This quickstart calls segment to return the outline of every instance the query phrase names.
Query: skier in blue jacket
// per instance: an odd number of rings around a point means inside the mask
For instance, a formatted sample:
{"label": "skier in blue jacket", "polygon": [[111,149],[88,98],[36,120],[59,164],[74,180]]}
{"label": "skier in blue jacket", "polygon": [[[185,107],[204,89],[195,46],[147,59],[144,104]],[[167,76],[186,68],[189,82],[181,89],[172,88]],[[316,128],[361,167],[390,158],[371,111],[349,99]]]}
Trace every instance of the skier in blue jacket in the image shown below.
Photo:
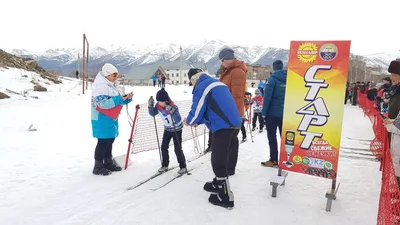
{"label": "skier in blue jacket", "polygon": [[154,107],[154,99],[151,97],[148,102],[148,111],[150,115],[154,117],[158,114],[162,117],[162,120],[164,124],[164,131],[161,148],[162,158],[162,167],[157,171],[161,173],[168,171],[169,161],[169,152],[168,152],[170,140],[173,139],[175,152],[180,169],[177,174],[183,174],[187,172],[186,163],[184,154],[182,150],[182,132],[183,124],[181,116],[178,108],[170,98],[167,92],[163,88],[157,92],[156,99],[158,102]]}
{"label": "skier in blue jacket", "polygon": [[215,177],[212,181],[205,184],[203,189],[212,193],[209,197],[209,202],[216,205],[224,207],[234,207],[233,193],[230,188],[228,177],[228,171],[236,166],[238,152],[233,150],[238,148],[239,142],[237,137],[241,124],[241,119],[235,102],[227,86],[223,83],[211,77],[199,69],[190,69],[188,73],[190,83],[194,86],[193,91],[193,100],[190,112],[184,121],[186,125],[193,126],[200,124],[205,124],[212,133],[212,138],[211,147],[213,150],[211,154],[211,162]]}
{"label": "skier in blue jacket", "polygon": [[287,71],[283,69],[283,63],[280,59],[273,62],[273,69],[274,71],[271,76],[266,83],[264,89],[264,97],[262,113],[263,118],[265,118],[265,121],[270,150],[270,159],[265,162],[261,162],[262,166],[273,167],[278,165],[278,144],[277,142],[276,131],[278,127],[281,135],[282,131],[283,113],[285,96],[286,86]]}

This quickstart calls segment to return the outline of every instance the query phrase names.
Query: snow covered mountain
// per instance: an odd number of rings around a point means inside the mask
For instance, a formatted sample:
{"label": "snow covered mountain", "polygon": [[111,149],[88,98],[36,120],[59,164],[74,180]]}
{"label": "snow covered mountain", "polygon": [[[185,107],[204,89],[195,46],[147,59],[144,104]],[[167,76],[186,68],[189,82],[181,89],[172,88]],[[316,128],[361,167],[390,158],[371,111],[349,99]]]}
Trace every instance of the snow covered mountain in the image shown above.
{"label": "snow covered mountain", "polygon": [[[115,64],[119,68],[122,73],[126,73],[133,67],[140,65],[152,63],[161,63],[167,61],[179,60],[180,54],[180,45],[172,43],[158,44],[145,46],[141,45],[113,45],[105,47],[96,47],[90,48],[89,67],[89,74],[95,74],[105,61]],[[234,49],[238,58],[248,63],[253,64],[271,65],[274,60],[279,59],[287,62],[288,56],[288,50],[284,49],[262,46],[242,46],[229,44],[219,40],[212,40],[181,47],[184,60],[194,63],[204,62],[210,73],[216,72],[219,67],[218,53],[223,48],[228,46]],[[80,63],[78,60],[78,54],[82,55],[81,49],[67,48],[62,48],[58,49],[49,49],[43,52],[34,52],[24,49],[13,49],[11,53],[20,56],[34,58],[43,67],[48,70],[54,70],[59,71],[65,75],[70,74],[77,69]],[[383,68],[387,68],[390,61],[400,56],[400,51],[395,52],[381,53],[364,57],[368,66],[380,66]]]}

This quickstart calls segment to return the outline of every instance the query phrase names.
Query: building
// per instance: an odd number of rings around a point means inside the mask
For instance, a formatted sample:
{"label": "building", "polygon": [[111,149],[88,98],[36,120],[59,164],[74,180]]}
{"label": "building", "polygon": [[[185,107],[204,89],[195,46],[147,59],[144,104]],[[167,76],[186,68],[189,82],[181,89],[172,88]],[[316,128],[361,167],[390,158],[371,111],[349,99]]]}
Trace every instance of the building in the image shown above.
{"label": "building", "polygon": [[196,63],[190,64],[190,63],[186,61],[182,62],[182,76],[180,73],[180,60],[176,60],[176,61],[167,62],[162,64],[162,68],[166,71],[165,72],[168,76],[169,77],[168,84],[188,84],[189,82],[188,75],[187,77],[188,71],[192,68],[197,68],[201,69],[206,72],[208,72],[204,63]]}
{"label": "building", "polygon": [[148,64],[140,66],[136,66],[131,69],[124,77],[121,83],[129,85],[152,85],[152,76],[154,75],[158,76],[162,75],[166,77],[166,84],[172,84],[176,85],[183,84],[188,84],[189,80],[187,74],[189,70],[193,67],[202,69],[207,72],[206,68],[204,63],[198,63],[190,64],[187,62],[182,62],[182,76],[180,73],[180,60],[176,60],[176,61],[157,63]]}
{"label": "building", "polygon": [[248,87],[252,87],[252,83],[254,83],[254,87],[257,87],[258,84],[260,80],[261,80],[265,81],[270,75],[272,71],[272,67],[270,65],[264,66],[256,64],[252,65],[246,64],[248,71],[247,69],[246,76],[246,80]]}
{"label": "building", "polygon": [[122,79],[121,83],[127,85],[140,85],[142,86],[153,85],[152,76],[155,75],[157,76],[164,75],[168,81],[168,76],[165,72],[162,67],[157,64],[146,64],[148,65],[137,66],[133,67]]}

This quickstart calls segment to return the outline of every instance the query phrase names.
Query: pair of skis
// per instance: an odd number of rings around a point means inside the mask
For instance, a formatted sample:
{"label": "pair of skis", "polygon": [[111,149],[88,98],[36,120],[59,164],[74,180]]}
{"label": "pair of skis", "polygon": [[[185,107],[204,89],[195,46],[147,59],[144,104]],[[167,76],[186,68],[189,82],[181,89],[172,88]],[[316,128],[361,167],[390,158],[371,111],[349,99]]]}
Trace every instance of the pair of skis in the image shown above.
{"label": "pair of skis", "polygon": [[[194,132],[192,127],[191,127],[193,138],[194,146],[194,150],[197,155],[196,157],[190,160],[187,160],[188,163],[196,160],[200,158],[206,154],[205,151],[201,152],[200,147],[200,142],[198,139],[197,133],[197,129],[195,127],[195,132]],[[159,176],[172,170],[177,168],[179,166],[174,166],[163,172],[158,172],[146,179],[133,186],[126,188],[127,191],[133,190],[154,179]],[[151,190],[155,191],[166,186],[178,178],[181,177],[186,174],[191,176],[191,171],[194,169],[192,168],[185,173],[176,175],[165,183],[160,186],[156,188],[150,189]],[[157,138],[158,140],[158,136],[157,134]]]}

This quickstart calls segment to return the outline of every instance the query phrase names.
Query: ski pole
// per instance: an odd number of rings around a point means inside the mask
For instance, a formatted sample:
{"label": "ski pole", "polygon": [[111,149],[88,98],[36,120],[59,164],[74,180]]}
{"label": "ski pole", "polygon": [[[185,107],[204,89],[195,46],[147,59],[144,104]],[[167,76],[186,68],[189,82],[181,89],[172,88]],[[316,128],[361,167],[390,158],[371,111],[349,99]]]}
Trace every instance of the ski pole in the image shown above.
{"label": "ski pole", "polygon": [[201,146],[200,143],[198,136],[199,137],[197,130],[197,127],[195,127],[195,136],[198,148],[199,148],[199,153],[201,153],[200,150],[201,150],[200,147]]}
{"label": "ski pole", "polygon": [[179,136],[178,136],[175,124],[175,121],[171,113],[171,118],[174,130],[175,135],[177,140],[178,146],[180,150],[181,157],[185,162],[186,170],[186,174],[189,175],[191,174],[188,172],[186,160],[184,156],[183,151],[181,144],[182,139],[179,139]]}
{"label": "ski pole", "polygon": [[195,139],[196,137],[193,130],[193,128],[191,125],[190,130],[191,128],[192,138],[194,145],[195,153],[198,154],[200,153],[200,151],[198,147]]}
{"label": "ski pole", "polygon": [[[153,114],[153,118],[156,134],[157,141],[159,152],[160,159],[161,165],[162,167],[162,162],[163,162],[161,150],[159,139],[157,126],[155,116],[155,111],[154,106],[151,106]],[[151,96],[151,99],[153,99],[153,96]],[[154,100],[153,101],[154,103]]]}
{"label": "ski pole", "polygon": [[[251,139],[254,144],[254,142],[251,128],[249,121],[248,122],[248,127]],[[249,113],[247,110],[246,113],[248,117],[249,119],[250,117],[249,118]]]}

